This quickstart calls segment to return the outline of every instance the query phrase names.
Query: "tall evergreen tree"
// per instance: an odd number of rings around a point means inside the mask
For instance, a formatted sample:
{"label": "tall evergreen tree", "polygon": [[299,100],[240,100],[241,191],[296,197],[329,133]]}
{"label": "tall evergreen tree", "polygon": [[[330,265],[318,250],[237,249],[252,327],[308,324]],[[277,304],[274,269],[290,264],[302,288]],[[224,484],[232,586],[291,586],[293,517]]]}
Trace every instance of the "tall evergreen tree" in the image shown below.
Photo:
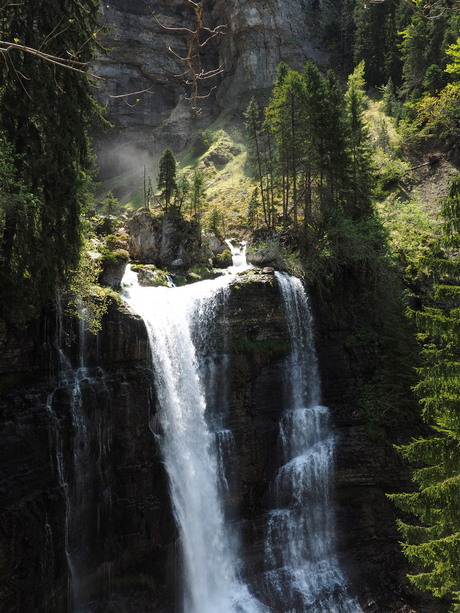
{"label": "tall evergreen tree", "polygon": [[363,117],[365,106],[365,97],[364,62],[360,62],[348,79],[348,88],[345,96],[348,127],[348,143],[350,159],[349,193],[347,199],[347,210],[355,219],[364,216],[370,212],[373,183],[372,156],[370,147],[368,130]]}
{"label": "tall evergreen tree", "polygon": [[198,171],[196,171],[193,176],[190,192],[190,208],[197,225],[197,238],[199,243],[201,244],[201,232],[203,212],[205,203],[205,194],[204,177],[202,173]]}
{"label": "tall evergreen tree", "polygon": [[299,174],[304,156],[303,129],[305,114],[305,81],[299,73],[290,69],[286,71],[278,71],[280,76],[275,84],[272,98],[269,105],[266,109],[266,118],[272,132],[277,145],[279,170],[282,177],[283,209],[289,216],[292,212],[294,227],[298,228],[298,219],[300,194],[299,185]]}
{"label": "tall evergreen tree", "polygon": [[391,78],[395,83],[400,84],[402,64],[398,48],[399,32],[406,23],[412,12],[402,3],[394,2],[367,3],[359,0],[355,5],[354,17],[355,21],[355,39],[353,49],[355,65],[365,61],[365,75],[368,86],[382,86]]}
{"label": "tall evergreen tree", "polygon": [[264,146],[264,142],[262,134],[263,130],[263,117],[255,97],[252,97],[246,110],[243,115],[245,120],[245,125],[250,145],[250,158],[255,169],[256,179],[258,181],[264,219],[269,228],[272,224],[271,214],[273,206],[272,197],[273,192],[271,188],[272,182],[271,169],[267,163],[268,152]]}
{"label": "tall evergreen tree", "polygon": [[166,148],[161,155],[159,162],[159,171],[157,179],[157,186],[160,191],[160,199],[162,203],[166,213],[173,201],[173,198],[177,190],[176,174],[177,168],[177,163],[174,154],[170,148]]}
{"label": "tall evergreen tree", "polygon": [[417,492],[392,495],[393,499],[400,508],[414,515],[417,519],[416,523],[398,522],[403,538],[403,551],[415,567],[415,572],[408,577],[420,589],[429,591],[438,597],[452,598],[454,611],[460,611],[460,362],[460,285],[458,281],[460,272],[460,176],[453,181],[448,198],[443,203],[442,213],[444,218],[443,236],[432,263],[437,280],[433,304],[417,315],[423,343],[424,364],[420,371],[420,381],[416,388],[422,404],[422,416],[433,428],[433,435],[413,441],[399,449],[407,459],[422,465],[413,472],[413,477],[419,488]]}
{"label": "tall evergreen tree", "polygon": [[[87,173],[91,165],[91,154],[87,129],[100,113],[91,95],[88,78],[83,74],[53,64],[33,54],[12,50],[4,58],[0,72],[0,130],[9,144],[17,178],[30,196],[25,199],[20,197],[0,214],[0,313],[2,317],[20,323],[37,314],[42,306],[54,297],[56,287],[65,284],[78,262],[81,242],[81,213],[85,195]],[[5,37],[53,55],[67,58],[70,54],[83,63],[83,69],[94,58],[97,47],[95,40],[99,2],[95,0],[38,0],[33,2],[9,3],[2,7],[2,29]]]}
{"label": "tall evergreen tree", "polygon": [[[418,96],[424,91],[430,90],[435,68],[437,68],[436,79],[439,80],[446,63],[445,49],[453,43],[458,35],[460,20],[458,16],[446,14],[436,19],[427,19],[416,12],[410,22],[401,32],[402,38],[401,46],[403,65],[403,90],[406,95],[414,93]],[[438,84],[443,85],[442,81]]]}

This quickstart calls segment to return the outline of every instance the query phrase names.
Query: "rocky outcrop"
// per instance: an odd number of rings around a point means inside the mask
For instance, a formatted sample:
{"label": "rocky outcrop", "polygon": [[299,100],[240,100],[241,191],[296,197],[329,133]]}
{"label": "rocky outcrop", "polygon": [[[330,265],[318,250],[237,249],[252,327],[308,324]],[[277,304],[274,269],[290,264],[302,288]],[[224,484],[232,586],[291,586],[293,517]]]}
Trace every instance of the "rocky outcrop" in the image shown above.
{"label": "rocky outcrop", "polygon": [[202,259],[201,252],[197,239],[198,232],[196,224],[187,221],[179,214],[174,214],[174,211],[161,216],[154,216],[148,211],[140,208],[134,215],[127,224],[129,232],[129,252],[132,259],[136,261],[161,267],[176,266],[186,267],[198,262]]}
{"label": "rocky outcrop", "polygon": [[215,0],[213,10],[216,23],[227,23],[226,35],[220,39],[218,48],[220,61],[225,68],[216,96],[221,107],[241,104],[241,95],[247,103],[253,92],[257,93],[271,86],[275,79],[276,69],[281,59],[293,68],[300,68],[309,58],[325,65],[328,56],[321,49],[321,28],[334,16],[334,3],[321,0],[268,0],[262,3],[257,0]]}

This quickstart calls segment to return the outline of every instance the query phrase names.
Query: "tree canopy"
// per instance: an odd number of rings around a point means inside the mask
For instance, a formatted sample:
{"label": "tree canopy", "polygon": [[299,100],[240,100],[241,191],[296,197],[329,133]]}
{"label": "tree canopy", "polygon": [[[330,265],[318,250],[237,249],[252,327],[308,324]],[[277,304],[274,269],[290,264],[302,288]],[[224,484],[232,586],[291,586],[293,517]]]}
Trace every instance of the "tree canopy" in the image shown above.
{"label": "tree canopy", "polygon": [[[54,297],[56,288],[64,284],[78,264],[81,244],[81,216],[89,172],[92,162],[88,131],[99,115],[86,75],[46,61],[38,55],[17,50],[14,55],[6,55],[0,74],[0,131],[9,151],[14,177],[2,187],[4,193],[0,214],[1,316],[22,323],[39,312],[41,307]],[[85,66],[95,55],[97,47],[95,40],[99,3],[94,0],[41,0],[37,2],[10,3],[2,9],[2,27],[11,39],[32,48],[39,48],[56,57],[67,57],[69,53]]]}
{"label": "tree canopy", "polygon": [[397,522],[403,538],[403,551],[414,564],[414,571],[408,576],[417,587],[431,592],[438,597],[449,597],[453,602],[455,611],[460,610],[460,353],[460,285],[458,281],[460,270],[458,250],[460,246],[460,176],[453,181],[448,197],[443,202],[442,213],[444,222],[442,239],[436,247],[431,263],[437,281],[432,304],[416,315],[423,347],[422,352],[424,363],[420,371],[420,380],[415,389],[421,401],[423,418],[432,428],[432,434],[399,448],[406,458],[420,466],[413,471],[413,478],[419,487],[416,492],[391,495],[391,497],[401,509],[412,514],[417,520],[411,523],[401,520]]}

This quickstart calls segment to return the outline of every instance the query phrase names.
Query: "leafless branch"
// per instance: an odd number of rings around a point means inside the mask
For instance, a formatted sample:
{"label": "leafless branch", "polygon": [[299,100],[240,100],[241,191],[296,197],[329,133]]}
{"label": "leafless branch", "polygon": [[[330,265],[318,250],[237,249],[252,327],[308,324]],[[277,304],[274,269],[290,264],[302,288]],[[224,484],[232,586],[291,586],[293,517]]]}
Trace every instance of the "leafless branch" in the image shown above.
{"label": "leafless branch", "polygon": [[26,46],[18,43],[0,40],[0,53],[5,54],[9,54],[9,52],[13,50],[20,51],[33,55],[53,64],[83,74],[92,78],[102,80],[102,78],[92,73],[88,73],[85,69],[87,62],[82,62],[72,58],[65,58],[46,53],[38,49]]}
{"label": "leafless branch", "polygon": [[217,69],[205,70],[202,65],[201,51],[208,42],[215,37],[224,33],[226,26],[222,24],[213,28],[206,26],[203,22],[203,15],[205,0],[193,1],[195,0],[183,0],[193,9],[195,20],[195,27],[194,29],[183,26],[167,26],[160,21],[156,15],[153,15],[154,20],[165,31],[186,36],[187,40],[186,47],[186,54],[183,55],[175,51],[171,46],[167,46],[168,51],[178,60],[186,65],[185,71],[174,76],[184,79],[184,83],[192,88],[191,94],[185,98],[190,101],[193,110],[198,113],[201,112],[197,101],[207,98],[215,88],[214,87],[205,94],[202,93],[200,86],[202,81],[210,79],[222,73],[224,68],[220,65]]}

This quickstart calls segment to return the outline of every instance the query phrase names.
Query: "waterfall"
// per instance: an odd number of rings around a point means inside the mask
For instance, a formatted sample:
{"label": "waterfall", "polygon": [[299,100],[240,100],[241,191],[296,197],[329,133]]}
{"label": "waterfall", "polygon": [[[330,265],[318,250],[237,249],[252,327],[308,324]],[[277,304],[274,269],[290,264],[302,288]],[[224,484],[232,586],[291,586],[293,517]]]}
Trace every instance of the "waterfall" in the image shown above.
{"label": "waterfall", "polygon": [[180,288],[161,288],[139,287],[129,270],[124,282],[130,284],[126,292],[126,300],[144,319],[149,333],[160,416],[160,443],[169,478],[172,502],[180,536],[183,565],[183,579],[184,589],[182,609],[184,613],[261,613],[266,610],[250,593],[247,587],[239,578],[238,542],[226,521],[221,494],[227,481],[221,466],[232,440],[220,429],[214,432],[206,417],[206,387],[195,344],[205,342],[224,288],[233,279],[230,275]]}
{"label": "waterfall", "polygon": [[348,595],[346,580],[340,569],[335,550],[333,506],[330,496],[330,486],[333,464],[334,439],[329,426],[328,409],[319,404],[320,393],[319,378],[312,334],[312,318],[306,294],[299,280],[286,274],[276,273],[285,308],[291,347],[285,375],[286,383],[286,408],[279,427],[280,455],[283,463],[278,470],[272,488],[273,508],[269,515],[266,540],[264,586],[270,603],[278,611],[293,613],[356,613],[361,610],[357,602]]}
{"label": "waterfall", "polygon": [[[239,553],[238,522],[229,520],[224,502],[231,487],[236,454],[233,433],[226,426],[226,381],[230,366],[227,353],[216,355],[214,346],[216,313],[222,313],[226,289],[234,277],[231,273],[216,279],[178,288],[140,287],[135,274],[128,269],[123,280],[125,301],[144,319],[149,335],[159,410],[159,425],[156,429],[169,479],[171,497],[180,539],[182,595],[180,613],[357,613],[361,610],[357,602],[348,595],[346,580],[340,569],[335,549],[334,519],[330,490],[334,445],[327,408],[319,404],[320,386],[313,340],[313,322],[305,292],[299,280],[277,272],[277,279],[285,310],[291,350],[286,361],[284,409],[279,425],[280,465],[271,485],[272,506],[265,521],[265,558],[262,576],[249,577],[251,588],[241,580],[242,560]],[[243,257],[238,266],[245,269],[244,252]]]}
{"label": "waterfall", "polygon": [[[251,267],[247,264],[246,257],[246,253],[247,245],[246,241],[238,241],[235,239],[226,239],[225,242],[228,246],[232,256],[233,267],[233,271],[240,270],[238,271],[244,270]],[[234,245],[234,243],[238,243],[238,245]]]}

